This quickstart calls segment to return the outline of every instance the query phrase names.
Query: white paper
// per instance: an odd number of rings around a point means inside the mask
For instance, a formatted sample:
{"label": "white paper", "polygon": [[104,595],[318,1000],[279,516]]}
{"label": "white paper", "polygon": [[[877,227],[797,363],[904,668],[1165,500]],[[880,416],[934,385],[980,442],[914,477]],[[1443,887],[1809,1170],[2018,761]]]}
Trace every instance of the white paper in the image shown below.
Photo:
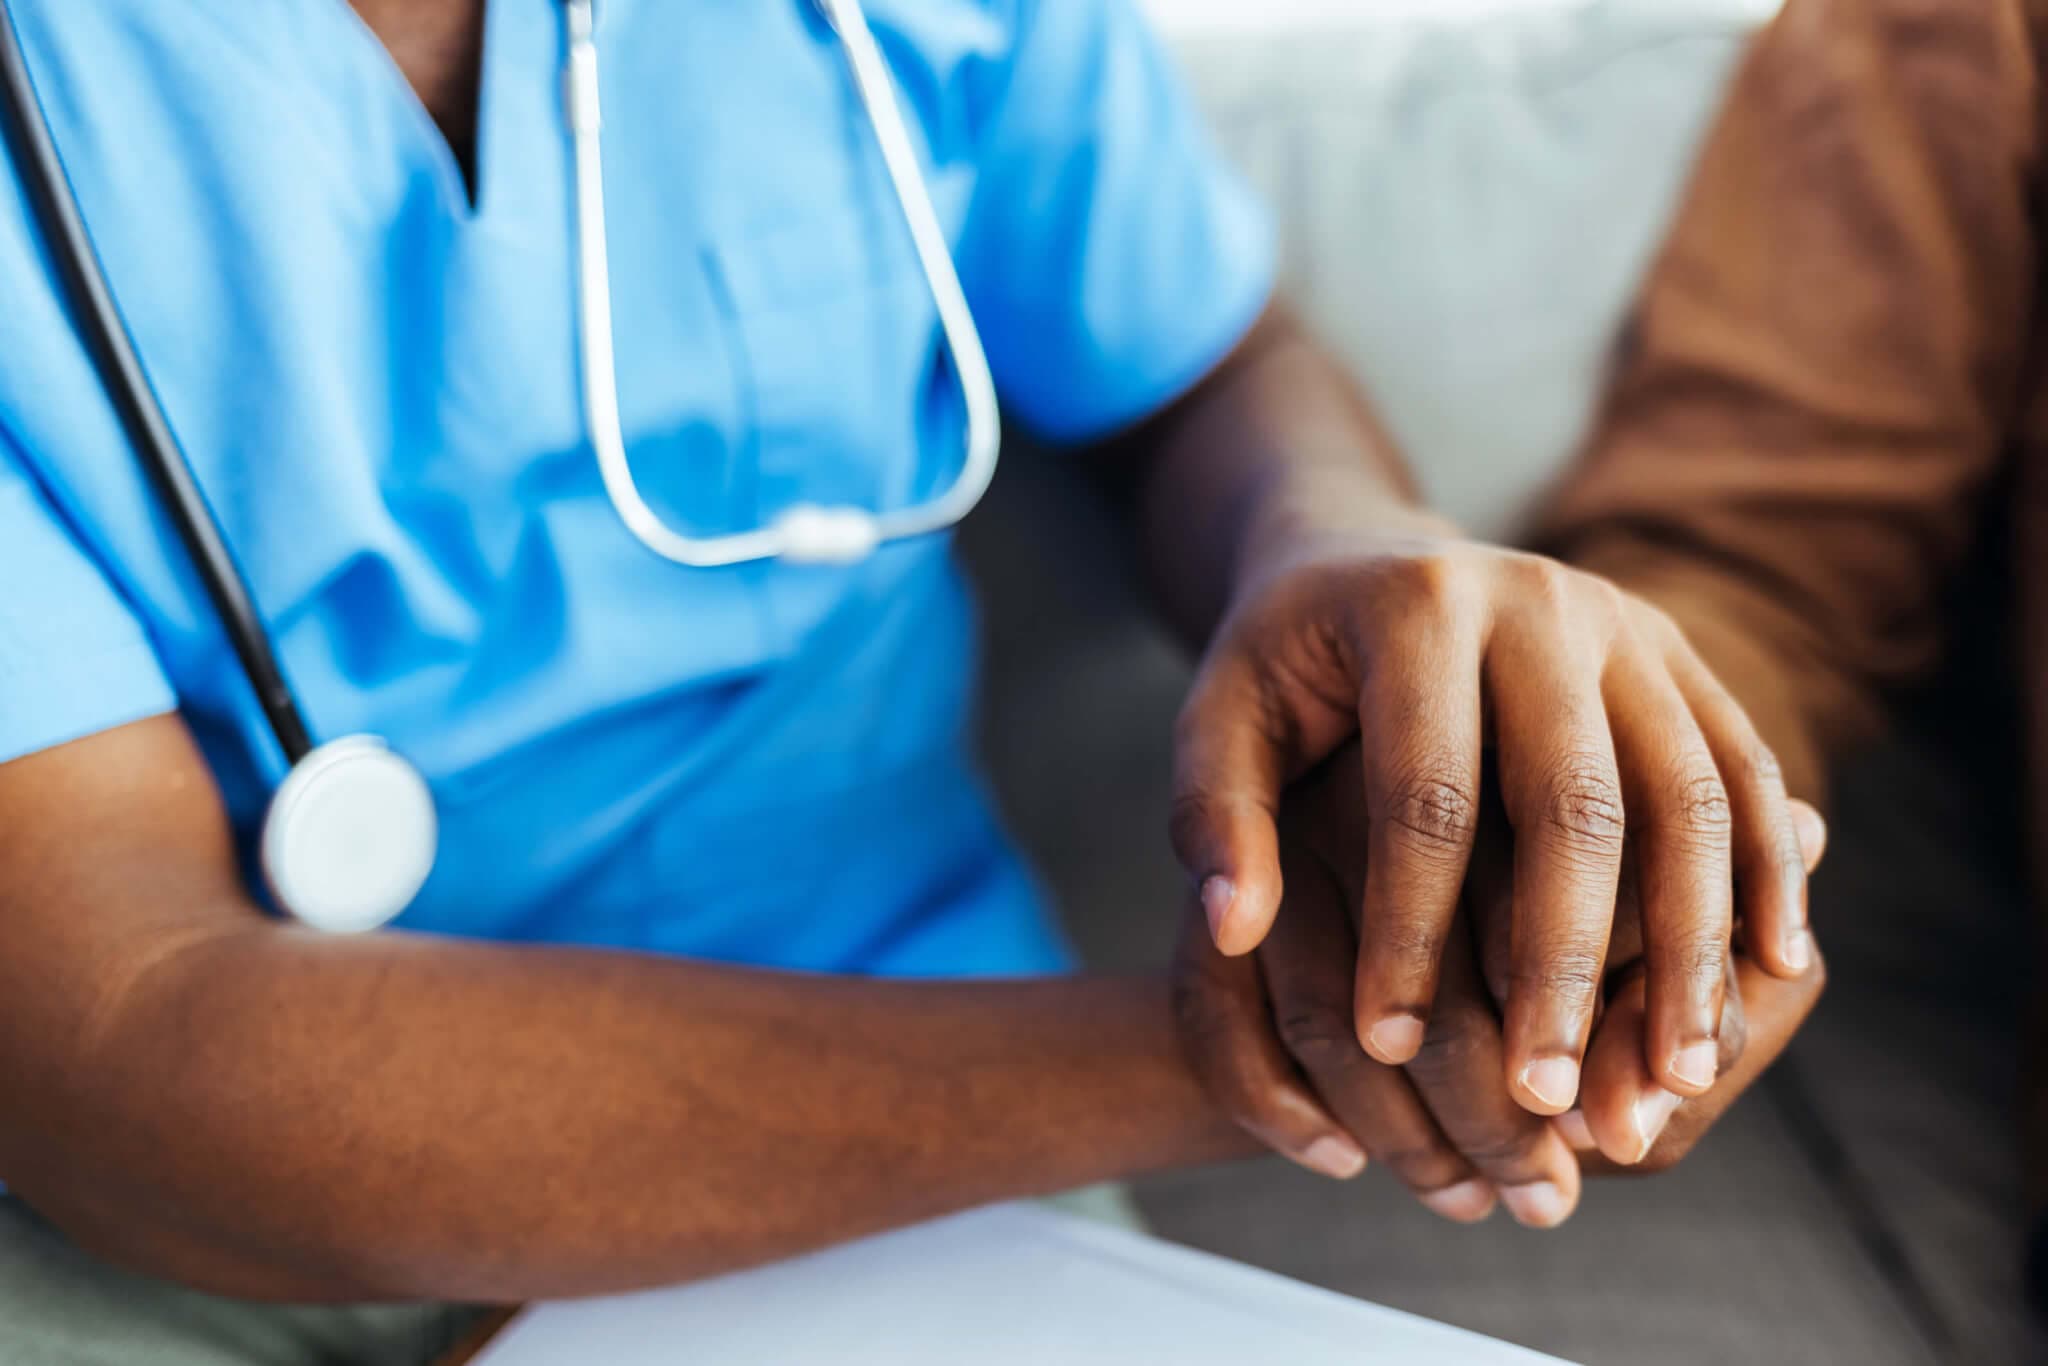
{"label": "white paper", "polygon": [[976,1211],[770,1267],[670,1290],[540,1306],[525,1313],[477,1361],[477,1366],[726,1366],[846,1363],[852,1366],[1119,1366],[1162,1361],[1179,1366],[1323,1366],[1394,1363],[1428,1366],[1533,1366],[1550,1358],[1146,1237],[1029,1206],[1011,1205]]}

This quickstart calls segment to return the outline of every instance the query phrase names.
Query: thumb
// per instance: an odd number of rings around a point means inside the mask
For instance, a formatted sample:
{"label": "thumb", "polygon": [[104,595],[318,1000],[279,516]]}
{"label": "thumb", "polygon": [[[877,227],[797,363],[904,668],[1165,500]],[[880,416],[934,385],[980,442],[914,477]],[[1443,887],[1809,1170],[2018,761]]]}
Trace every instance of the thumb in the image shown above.
{"label": "thumb", "polygon": [[1277,914],[1282,894],[1276,818],[1286,758],[1260,721],[1266,713],[1257,682],[1243,671],[1225,669],[1202,677],[1183,710],[1177,730],[1171,836],[1178,859],[1196,882],[1212,937],[1221,952],[1234,956],[1250,953],[1264,940]]}

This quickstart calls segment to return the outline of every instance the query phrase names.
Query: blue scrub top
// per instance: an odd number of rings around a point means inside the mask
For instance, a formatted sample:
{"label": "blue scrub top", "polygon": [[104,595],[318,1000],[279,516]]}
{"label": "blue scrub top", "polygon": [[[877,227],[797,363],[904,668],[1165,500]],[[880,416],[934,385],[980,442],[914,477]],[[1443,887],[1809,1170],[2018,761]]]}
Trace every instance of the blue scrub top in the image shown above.
{"label": "blue scrub top", "polygon": [[[561,14],[552,0],[490,0],[473,202],[444,140],[383,48],[343,0],[69,0],[15,7],[35,76],[92,232],[156,390],[255,593],[317,738],[378,732],[426,772],[442,815],[441,859],[405,926],[460,935],[602,944],[797,968],[913,975],[1053,971],[1066,954],[975,778],[962,739],[974,662],[971,608],[943,536],[890,548],[857,567],[677,568],[641,548],[612,513],[586,440],[576,376],[568,145],[560,106]],[[961,459],[960,407],[925,287],[836,42],[805,0],[603,0],[599,34],[621,398],[631,459],[652,502],[673,520],[704,531],[755,526],[794,500],[900,505],[949,482]],[[896,80],[1009,412],[1054,438],[1087,439],[1154,411],[1212,367],[1257,316],[1272,283],[1269,224],[1208,142],[1182,88],[1128,0],[874,0],[871,19]],[[200,739],[246,847],[284,767],[214,614],[136,465],[69,318],[17,183],[0,183],[0,760],[178,707]]]}

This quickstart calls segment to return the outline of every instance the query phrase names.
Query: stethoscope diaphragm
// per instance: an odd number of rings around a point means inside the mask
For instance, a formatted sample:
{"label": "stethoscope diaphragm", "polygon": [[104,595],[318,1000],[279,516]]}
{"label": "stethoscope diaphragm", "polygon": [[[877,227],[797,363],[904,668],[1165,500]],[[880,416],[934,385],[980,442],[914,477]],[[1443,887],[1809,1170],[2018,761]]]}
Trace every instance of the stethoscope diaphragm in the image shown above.
{"label": "stethoscope diaphragm", "polygon": [[373,736],[356,735],[323,744],[294,765],[271,799],[261,835],[260,856],[265,876],[277,904],[310,927],[333,933],[359,933],[379,928],[397,918],[418,895],[434,865],[439,827],[431,793],[420,771]]}

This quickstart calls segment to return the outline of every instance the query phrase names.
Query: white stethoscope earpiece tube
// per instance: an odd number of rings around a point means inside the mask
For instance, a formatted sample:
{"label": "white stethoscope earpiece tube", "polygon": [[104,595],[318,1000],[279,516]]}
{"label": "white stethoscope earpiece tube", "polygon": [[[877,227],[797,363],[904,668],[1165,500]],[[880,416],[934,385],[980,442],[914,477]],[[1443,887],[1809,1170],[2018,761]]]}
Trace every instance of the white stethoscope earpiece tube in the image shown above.
{"label": "white stethoscope earpiece tube", "polygon": [[861,507],[797,504],[766,526],[731,534],[694,537],[671,528],[643,498],[632,473],[623,440],[617,386],[602,167],[601,114],[593,0],[563,0],[568,48],[564,71],[564,99],[574,159],[580,370],[586,419],[607,495],[630,532],[656,555],[692,567],[713,567],[770,559],[815,563],[856,562],[884,543],[939,531],[958,523],[977,505],[992,480],[1000,454],[1000,422],[996,390],[983,346],[901,113],[889,74],[858,0],[814,0],[841,44],[923,272],[963,396],[966,433],[964,462],[950,489],[925,504],[878,513]]}
{"label": "white stethoscope earpiece tube", "polygon": [[[315,928],[339,933],[373,930],[400,916],[424,886],[435,862],[438,828],[431,792],[420,771],[373,736],[351,736],[314,748],[250,592],[147,380],[65,174],[13,23],[11,0],[0,0],[0,110],[24,141],[22,176],[109,395],[193,562],[284,754],[299,757],[270,801],[259,842],[262,869],[279,907]],[[568,41],[563,95],[573,150],[581,386],[590,433],[608,497],[634,537],[673,562],[706,567],[775,558],[817,563],[855,562],[886,542],[942,530],[965,518],[990,486],[1000,450],[996,387],[887,71],[858,0],[813,0],[840,40],[930,291],[965,402],[966,456],[952,487],[925,504],[883,512],[852,506],[794,505],[765,527],[730,535],[691,537],[669,528],[640,495],[626,456],[618,404],[602,175],[600,100],[593,0],[563,0]]]}

